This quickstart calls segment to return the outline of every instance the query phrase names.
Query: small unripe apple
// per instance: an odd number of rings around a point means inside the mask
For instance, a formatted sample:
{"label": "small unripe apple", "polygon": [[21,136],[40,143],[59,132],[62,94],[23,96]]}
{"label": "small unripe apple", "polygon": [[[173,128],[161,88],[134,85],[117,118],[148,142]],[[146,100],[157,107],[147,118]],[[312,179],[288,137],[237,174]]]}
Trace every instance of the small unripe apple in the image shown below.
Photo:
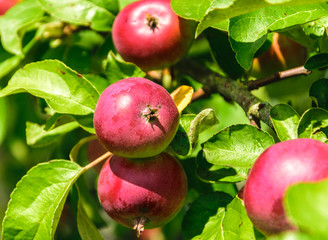
{"label": "small unripe apple", "polygon": [[13,6],[19,2],[19,0],[0,0],[0,16],[6,13],[7,11],[8,10]]}
{"label": "small unripe apple", "polygon": [[287,219],[283,205],[283,198],[289,186],[302,182],[313,182],[322,180],[328,177],[328,147],[326,144],[316,140],[303,138],[305,139],[298,139],[290,140],[278,143],[265,150],[258,158],[251,169],[244,188],[243,198],[248,215],[256,228],[266,235],[276,234],[287,230],[296,229]]}
{"label": "small unripe apple", "polygon": [[257,78],[262,78],[281,71],[292,68],[304,65],[307,58],[307,49],[303,46],[281,34],[277,33],[273,33],[272,42],[270,48],[258,57],[254,58],[252,67],[250,75]]}
{"label": "small unripe apple", "polygon": [[181,18],[175,14],[170,5],[170,0],[141,0],[130,4],[120,11],[113,24],[112,35],[114,44],[117,51],[122,57],[126,61],[134,63],[145,71],[164,68],[173,64],[182,58],[188,51],[194,39],[195,26],[193,22]]}
{"label": "small unripe apple", "polygon": [[100,202],[102,206],[109,216],[122,225],[129,228],[136,229],[139,233],[144,228],[154,228],[162,226],[170,221],[179,212],[183,205],[187,191],[187,179],[183,168],[177,160],[167,153],[162,153],[152,158],[140,159],[128,159],[113,155],[105,162],[99,175],[98,186],[98,194]]}
{"label": "small unripe apple", "polygon": [[179,112],[171,96],[162,86],[144,78],[129,78],[118,81],[106,88],[101,95],[97,103],[94,115],[94,125],[97,136],[99,140],[109,151],[115,155],[133,158],[141,158],[154,156],[165,150],[173,139],[179,126]]}

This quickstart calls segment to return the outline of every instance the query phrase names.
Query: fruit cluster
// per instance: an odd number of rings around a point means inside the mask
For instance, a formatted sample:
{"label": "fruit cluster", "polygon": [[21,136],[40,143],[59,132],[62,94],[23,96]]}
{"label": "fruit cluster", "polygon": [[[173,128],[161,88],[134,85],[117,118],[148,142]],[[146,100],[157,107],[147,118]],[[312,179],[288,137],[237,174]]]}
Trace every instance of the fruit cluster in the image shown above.
{"label": "fruit cluster", "polygon": [[154,228],[163,225],[169,221],[178,213],[182,206],[187,192],[187,180],[184,170],[178,161],[170,155],[163,152],[174,138],[179,125],[179,112],[171,96],[163,87],[149,80],[142,78],[129,78],[118,81],[106,88],[98,100],[94,116],[94,125],[98,139],[108,151],[113,154],[106,162],[100,171],[98,183],[98,195],[101,204],[109,216],[124,226],[136,229],[139,235],[144,228]]}
{"label": "fruit cluster", "polygon": [[[164,152],[176,134],[179,124],[179,112],[171,96],[162,86],[144,78],[135,77],[120,80],[105,89],[98,100],[94,116],[94,126],[98,140],[107,150],[113,154],[106,162],[100,171],[98,183],[98,195],[101,204],[110,217],[125,226],[137,230],[137,236],[145,228],[154,228],[163,225],[169,221],[178,213],[182,206],[187,192],[187,179],[183,168],[175,158]],[[192,23],[177,16],[173,11],[170,4],[170,0],[141,0],[127,5],[115,18],[112,34],[115,47],[124,60],[132,62],[145,71],[163,68],[173,64],[182,58],[187,52],[193,40],[194,32],[194,27]]]}

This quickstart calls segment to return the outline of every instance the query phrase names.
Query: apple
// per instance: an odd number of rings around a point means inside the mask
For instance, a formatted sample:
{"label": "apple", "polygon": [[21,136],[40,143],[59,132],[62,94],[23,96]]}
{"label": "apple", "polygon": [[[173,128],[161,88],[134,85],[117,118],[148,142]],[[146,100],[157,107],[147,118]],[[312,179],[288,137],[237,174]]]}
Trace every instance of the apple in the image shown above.
{"label": "apple", "polygon": [[19,0],[0,0],[0,16],[5,14],[7,11],[8,10],[13,6],[19,2]]}
{"label": "apple", "polygon": [[177,131],[179,124],[179,112],[171,96],[162,86],[144,78],[133,77],[121,80],[111,85],[105,89],[98,100],[94,115],[94,125],[97,136],[99,140],[106,148],[109,151],[115,155],[131,158],[142,158],[154,156],[164,151],[173,139]]}
{"label": "apple", "polygon": [[295,139],[277,143],[264,151],[255,162],[250,172],[245,184],[243,195],[246,210],[251,220],[256,228],[266,235],[270,235],[279,233],[283,231],[295,229],[295,228],[286,216],[283,205],[283,200],[285,193],[289,186],[302,182],[313,182],[322,180],[328,177],[328,145],[317,140],[305,139]]}
{"label": "apple", "polygon": [[170,0],[141,0],[128,5],[119,12],[114,21],[112,31],[113,42],[117,51],[125,61],[131,62],[135,64],[145,71],[165,68],[173,64],[186,55],[194,39],[195,27],[194,23],[188,20],[181,18],[175,14],[170,5]]}
{"label": "apple", "polygon": [[[87,146],[87,155],[89,162],[91,162],[95,160],[107,152],[107,151],[102,145],[99,141],[98,139],[94,139],[88,143]],[[98,164],[94,167],[97,172],[100,172],[101,166],[101,164],[102,163]]]}
{"label": "apple", "polygon": [[101,205],[110,217],[122,225],[136,230],[140,234],[144,228],[154,228],[162,226],[169,222],[181,209],[184,203],[187,191],[187,179],[183,168],[179,162],[173,157],[166,153],[162,153],[154,157],[135,160],[113,155],[107,160],[103,166],[99,175],[98,186],[98,195]]}
{"label": "apple", "polygon": [[268,50],[267,50],[259,56],[254,58],[250,75],[256,78],[262,78],[281,71],[292,68],[304,65],[306,61],[307,57],[307,49],[303,46],[281,34],[277,33],[273,33],[272,42]]}

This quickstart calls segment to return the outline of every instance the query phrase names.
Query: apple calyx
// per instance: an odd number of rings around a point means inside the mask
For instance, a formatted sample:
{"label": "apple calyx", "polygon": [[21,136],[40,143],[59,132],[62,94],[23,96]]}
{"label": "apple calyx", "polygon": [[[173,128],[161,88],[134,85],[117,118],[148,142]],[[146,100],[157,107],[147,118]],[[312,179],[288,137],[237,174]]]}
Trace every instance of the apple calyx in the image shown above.
{"label": "apple calyx", "polygon": [[146,118],[147,122],[152,122],[158,119],[159,117],[158,111],[159,109],[155,107],[153,107],[149,105],[147,105],[147,107],[143,110],[142,111],[142,116]]}
{"label": "apple calyx", "polygon": [[158,24],[159,26],[158,19],[150,14],[147,13],[146,16],[147,23],[146,25],[154,32],[157,28],[158,30]]}
{"label": "apple calyx", "polygon": [[136,230],[137,237],[140,238],[141,235],[144,230],[144,225],[148,220],[147,218],[143,217],[139,217],[134,220],[134,225],[133,229]]}

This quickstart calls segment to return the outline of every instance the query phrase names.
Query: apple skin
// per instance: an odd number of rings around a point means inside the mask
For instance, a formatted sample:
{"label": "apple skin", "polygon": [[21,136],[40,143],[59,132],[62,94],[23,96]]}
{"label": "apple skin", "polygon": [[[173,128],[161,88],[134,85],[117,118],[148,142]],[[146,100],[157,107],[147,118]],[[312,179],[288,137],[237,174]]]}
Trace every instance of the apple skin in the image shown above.
{"label": "apple skin", "polygon": [[[102,145],[99,141],[98,139],[94,139],[88,143],[87,146],[87,154],[89,162],[91,162],[95,160],[107,152],[107,151]],[[101,162],[94,167],[97,172],[100,172],[102,164]]]}
{"label": "apple skin", "polygon": [[0,16],[5,14],[9,9],[19,2],[19,0],[0,0]]}
{"label": "apple skin", "polygon": [[154,228],[162,226],[171,220],[181,209],[184,203],[187,191],[187,179],[183,168],[177,160],[167,153],[162,153],[152,158],[140,159],[128,159],[113,155],[105,162],[99,175],[98,186],[98,196],[102,206],[109,216],[122,225],[130,228],[134,228],[138,219],[144,219],[147,221],[142,225],[146,228]]}
{"label": "apple skin", "polygon": [[283,198],[288,187],[301,182],[314,182],[322,180],[328,177],[328,147],[326,144],[316,140],[303,138],[305,139],[297,139],[281,142],[274,145],[265,150],[258,158],[251,169],[244,188],[243,198],[248,215],[256,228],[266,235],[270,235],[279,233],[283,231],[295,229],[296,227],[291,224],[286,217],[283,205]]}
{"label": "apple skin", "polygon": [[141,0],[130,4],[120,11],[116,17],[113,26],[112,33],[114,45],[117,51],[125,61],[132,62],[145,71],[165,68],[175,63],[186,55],[194,39],[195,28],[195,24],[188,20],[181,18],[173,12],[170,4],[170,0]]}
{"label": "apple skin", "polygon": [[107,87],[101,95],[97,103],[94,115],[94,125],[97,137],[107,150],[116,155],[131,158],[142,158],[154,156],[165,150],[173,139],[177,131],[179,124],[179,112],[171,96],[162,86],[144,78],[128,78],[119,81]]}

